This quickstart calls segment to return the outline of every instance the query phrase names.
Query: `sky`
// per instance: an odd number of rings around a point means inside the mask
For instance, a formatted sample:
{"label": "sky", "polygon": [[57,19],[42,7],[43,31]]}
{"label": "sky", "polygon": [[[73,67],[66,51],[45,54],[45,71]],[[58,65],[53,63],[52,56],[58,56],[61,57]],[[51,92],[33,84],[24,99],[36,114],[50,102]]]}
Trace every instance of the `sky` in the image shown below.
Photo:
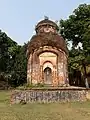
{"label": "sky", "polygon": [[0,29],[4,32],[6,32],[6,34],[19,44],[22,45],[28,41],[29,41],[33,34],[35,34],[35,26],[40,20],[44,19],[44,16],[48,16],[50,20],[54,20],[54,21],[62,19],[67,19],[79,5],[82,4],[87,3],[85,4],[90,4],[90,0],[0,0]]}

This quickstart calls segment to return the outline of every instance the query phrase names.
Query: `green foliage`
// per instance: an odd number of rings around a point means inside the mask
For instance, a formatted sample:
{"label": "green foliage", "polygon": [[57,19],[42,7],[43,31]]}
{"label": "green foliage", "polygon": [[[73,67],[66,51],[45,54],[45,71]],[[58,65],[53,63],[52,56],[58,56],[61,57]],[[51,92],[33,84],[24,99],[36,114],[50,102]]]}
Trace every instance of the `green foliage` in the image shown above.
{"label": "green foliage", "polygon": [[[80,71],[83,75],[84,79],[87,78],[87,74],[88,74],[86,69],[90,63],[90,5],[82,4],[81,3],[78,8],[74,10],[73,14],[69,16],[70,17],[66,20],[60,20],[60,26],[61,30],[60,32],[66,41],[71,41],[72,45],[72,47],[69,51],[69,61],[68,59],[69,65],[69,72],[72,73],[76,70],[76,71]],[[81,43],[82,45],[82,47],[79,47],[78,44]]]}
{"label": "green foliage", "polygon": [[12,85],[16,86],[20,85],[24,85],[22,84],[26,83],[26,79],[27,73],[26,68],[27,70],[27,65],[26,52],[26,45],[22,46],[18,46],[18,50],[17,50],[13,65],[13,70],[11,72],[11,81]]}
{"label": "green foliage", "polygon": [[41,89],[39,88],[46,89],[49,87],[45,86],[46,85],[42,83],[38,83],[36,84],[24,84],[23,86],[19,86],[16,88],[21,90],[28,89],[33,89],[31,88],[35,89],[39,89],[37,88]]}
{"label": "green foliage", "polygon": [[26,67],[27,63],[25,62],[27,62],[26,55],[26,50],[27,44],[26,44],[22,46],[20,46],[14,41],[5,34],[7,33],[3,33],[0,29],[0,75],[1,77],[3,73],[3,80],[9,82],[7,83],[11,86],[17,86],[25,83],[26,81]]}
{"label": "green foliage", "polygon": [[17,45],[16,42],[15,42],[4,33],[0,31],[0,72],[2,72],[7,71],[8,67],[8,62],[10,61],[10,57],[12,57],[12,52],[9,52],[9,50],[12,46],[13,47]]}
{"label": "green foliage", "polygon": [[90,5],[83,4],[81,5],[76,9],[74,10],[73,14],[69,16],[69,19],[65,20],[61,20],[60,23],[61,29],[61,33],[64,37],[64,38],[69,40],[67,41],[72,41],[75,46],[79,44],[77,43],[81,42],[83,45],[84,47],[84,41],[86,41],[86,37],[84,36],[88,36],[87,37],[88,42],[90,39],[89,35],[90,36],[89,32],[90,34]]}

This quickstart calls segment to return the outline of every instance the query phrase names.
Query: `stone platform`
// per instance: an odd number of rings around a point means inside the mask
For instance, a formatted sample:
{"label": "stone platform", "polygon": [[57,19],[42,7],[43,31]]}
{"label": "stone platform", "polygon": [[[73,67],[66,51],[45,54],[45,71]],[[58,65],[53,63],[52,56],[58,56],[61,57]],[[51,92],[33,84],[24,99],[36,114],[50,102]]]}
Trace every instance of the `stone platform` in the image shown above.
{"label": "stone platform", "polygon": [[26,103],[38,102],[41,103],[56,102],[65,102],[69,101],[67,102],[74,101],[86,101],[87,99],[87,89],[80,87],[51,87],[47,88],[36,88],[21,90],[14,90],[11,96],[11,100],[10,98],[11,104],[15,104],[23,102]]}

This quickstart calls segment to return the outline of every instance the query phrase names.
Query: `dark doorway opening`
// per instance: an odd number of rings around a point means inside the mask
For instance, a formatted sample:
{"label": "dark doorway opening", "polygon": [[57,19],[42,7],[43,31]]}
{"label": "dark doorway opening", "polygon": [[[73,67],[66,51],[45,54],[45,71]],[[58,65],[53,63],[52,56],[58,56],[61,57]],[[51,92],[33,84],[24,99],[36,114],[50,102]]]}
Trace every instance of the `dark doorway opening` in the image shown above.
{"label": "dark doorway opening", "polygon": [[44,69],[44,78],[45,84],[52,84],[52,72],[51,68],[47,67]]}

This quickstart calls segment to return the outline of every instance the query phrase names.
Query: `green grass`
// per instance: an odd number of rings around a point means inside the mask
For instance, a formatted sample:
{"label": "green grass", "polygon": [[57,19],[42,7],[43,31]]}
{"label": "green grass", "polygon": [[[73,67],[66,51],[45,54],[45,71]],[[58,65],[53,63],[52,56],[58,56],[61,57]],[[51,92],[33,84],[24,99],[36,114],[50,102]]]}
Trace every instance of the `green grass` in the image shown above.
{"label": "green grass", "polygon": [[90,120],[90,101],[84,102],[80,102],[64,103],[50,103],[46,104],[42,103],[43,104],[37,103],[35,103],[23,105],[17,104],[19,105],[10,105],[10,100],[9,100],[11,92],[9,91],[0,91],[0,120]]}

